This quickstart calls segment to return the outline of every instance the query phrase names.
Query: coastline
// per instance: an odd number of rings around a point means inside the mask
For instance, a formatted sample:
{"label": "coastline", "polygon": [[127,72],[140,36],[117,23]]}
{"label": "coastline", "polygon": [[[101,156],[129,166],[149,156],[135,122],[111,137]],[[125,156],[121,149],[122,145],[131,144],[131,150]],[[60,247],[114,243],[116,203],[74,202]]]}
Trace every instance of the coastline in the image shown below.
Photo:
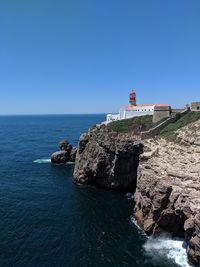
{"label": "coastline", "polygon": [[[144,152],[138,152],[139,168],[137,178],[134,178],[135,182],[135,188],[131,184],[125,190],[132,192],[136,191],[134,198],[136,203],[134,214],[139,225],[147,234],[157,237],[164,235],[182,237],[188,242],[187,251],[190,262],[199,267],[198,258],[198,249],[192,248],[191,243],[195,230],[195,226],[186,226],[190,222],[192,223],[193,219],[196,215],[192,211],[188,212],[188,209],[191,210],[189,203],[194,203],[195,191],[191,197],[187,185],[183,182],[183,187],[180,187],[180,192],[177,191],[177,184],[173,185],[174,178],[178,177],[181,183],[181,177],[177,169],[173,176],[173,180],[168,179],[161,179],[163,185],[159,184],[158,179],[155,173],[161,178],[164,176],[162,170],[159,173],[160,163],[159,156],[163,157],[163,153],[159,154],[160,149],[166,147],[167,156],[172,149],[177,150],[177,156],[187,144],[176,145],[168,143],[168,141],[161,141],[160,137],[155,137],[157,138],[140,141],[141,145],[144,146]],[[128,147],[130,143],[134,144],[134,138],[138,139],[134,136],[123,134],[114,135],[114,139],[108,137],[114,133],[108,131],[106,126],[101,126],[91,130],[86,134],[82,135],[80,138],[75,166],[74,176],[75,182],[103,187],[105,189],[123,191],[123,185],[119,185],[118,174],[112,171],[119,168],[112,164],[120,161],[119,166],[125,166],[129,160],[130,156]],[[133,177],[129,167],[120,169],[122,177],[119,179],[122,183],[126,181],[123,177],[127,177],[127,170],[132,178]],[[175,192],[173,199],[179,203],[178,210],[174,210],[174,202],[171,200],[172,192]],[[180,137],[182,133],[187,132],[187,126],[178,132]],[[117,160],[121,152],[118,151],[124,151],[123,160]],[[186,189],[184,198],[187,199],[182,202],[182,197],[184,188]],[[158,170],[155,169],[152,163],[154,160]],[[107,174],[104,170],[111,171],[111,176]],[[114,147],[121,146],[120,150],[115,150]],[[186,148],[185,150],[188,154],[192,153]],[[137,174],[137,163],[134,168]],[[107,159],[112,155],[111,162]],[[190,124],[195,126],[196,122]],[[193,133],[189,132],[191,138]],[[168,158],[165,163],[168,164]],[[188,177],[194,177],[188,174]],[[95,164],[92,159],[96,160]],[[111,182],[109,186],[108,180]],[[160,216],[164,216],[162,220]],[[198,209],[196,213],[198,216]],[[151,174],[155,171],[154,175]],[[196,154],[198,159],[198,153]],[[145,214],[149,214],[147,217]]]}

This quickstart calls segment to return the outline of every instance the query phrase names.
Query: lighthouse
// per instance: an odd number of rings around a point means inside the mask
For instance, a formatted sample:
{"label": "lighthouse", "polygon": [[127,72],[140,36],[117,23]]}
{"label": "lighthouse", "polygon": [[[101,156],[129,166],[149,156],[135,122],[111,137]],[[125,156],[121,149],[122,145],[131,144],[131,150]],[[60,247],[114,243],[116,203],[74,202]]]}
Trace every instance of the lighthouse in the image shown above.
{"label": "lighthouse", "polygon": [[105,124],[107,124],[113,121],[122,120],[128,119],[136,117],[145,116],[149,115],[154,116],[154,119],[152,119],[156,122],[157,121],[157,117],[159,117],[161,113],[159,113],[159,116],[155,114],[158,114],[158,112],[163,112],[161,117],[164,118],[163,116],[168,117],[169,117],[170,113],[169,114],[170,107],[169,105],[161,104],[137,104],[136,97],[136,93],[134,90],[130,90],[132,91],[129,94],[129,105],[123,106],[120,108],[119,113],[115,114],[109,114],[107,115]]}
{"label": "lighthouse", "polygon": [[[106,120],[105,124],[107,124],[113,121],[119,120],[130,119],[130,118],[144,116],[149,115],[154,116],[152,121],[157,122],[159,118],[160,119],[171,116],[170,115],[170,107],[169,105],[161,104],[137,104],[136,99],[136,93],[133,89],[129,94],[129,105],[122,106],[117,114],[108,114]],[[161,116],[161,113],[158,112],[163,112]]]}
{"label": "lighthouse", "polygon": [[136,106],[136,95],[135,91],[132,90],[129,95],[129,102],[131,106]]}

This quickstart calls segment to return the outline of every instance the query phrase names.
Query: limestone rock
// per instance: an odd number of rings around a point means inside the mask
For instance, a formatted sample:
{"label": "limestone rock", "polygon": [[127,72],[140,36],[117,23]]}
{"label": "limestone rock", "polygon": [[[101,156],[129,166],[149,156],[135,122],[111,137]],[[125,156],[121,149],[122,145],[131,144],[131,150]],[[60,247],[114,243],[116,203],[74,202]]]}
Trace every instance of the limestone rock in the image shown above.
{"label": "limestone rock", "polygon": [[182,143],[190,145],[195,145],[200,146],[200,120],[197,121],[192,123],[182,129],[178,131],[178,137],[182,142]]}
{"label": "limestone rock", "polygon": [[148,234],[156,234],[161,232],[168,232],[173,235],[185,237],[188,244],[187,252],[189,261],[196,266],[200,266],[200,151],[199,147],[200,133],[200,120],[178,131],[178,136],[181,144],[170,143],[160,138],[144,141],[144,149],[146,152],[142,155],[138,171],[137,187],[135,195],[135,216],[138,223],[144,230]]}
{"label": "limestone rock", "polygon": [[76,158],[77,151],[77,147],[73,147],[70,153],[70,162],[75,162]]}
{"label": "limestone rock", "polygon": [[107,189],[111,189],[125,191],[134,191],[136,187],[137,171],[139,160],[139,155],[143,152],[143,148],[142,144],[136,141],[134,137],[124,135],[120,135],[111,131],[105,127],[95,127],[85,134],[81,135],[77,152],[74,174],[74,180],[75,182],[93,185]]}
{"label": "limestone rock", "polygon": [[77,149],[78,148],[74,147],[72,149],[72,145],[67,141],[69,140],[62,140],[59,144],[60,151],[58,151],[52,154],[51,157],[51,162],[55,164],[64,164],[70,161],[75,162]]}
{"label": "limestone rock", "polygon": [[61,151],[69,151],[69,153],[70,153],[72,149],[72,145],[70,144],[68,140],[63,140],[59,142],[59,146]]}
{"label": "limestone rock", "polygon": [[68,152],[64,151],[58,151],[54,153],[51,155],[51,162],[55,164],[63,164],[69,161],[70,158]]}

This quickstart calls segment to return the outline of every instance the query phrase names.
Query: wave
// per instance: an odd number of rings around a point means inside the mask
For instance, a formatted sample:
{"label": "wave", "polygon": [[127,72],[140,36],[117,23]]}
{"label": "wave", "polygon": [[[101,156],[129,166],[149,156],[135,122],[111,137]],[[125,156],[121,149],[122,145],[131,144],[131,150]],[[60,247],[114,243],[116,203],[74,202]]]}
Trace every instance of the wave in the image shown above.
{"label": "wave", "polygon": [[126,193],[126,195],[125,195],[127,199],[128,201],[129,199],[129,201],[134,199],[134,195],[131,193]]}
{"label": "wave", "polygon": [[137,221],[134,216],[130,216],[130,222],[139,230],[142,235],[146,236],[145,232],[144,232],[138,224]]}
{"label": "wave", "polygon": [[39,159],[32,161],[35,163],[40,163],[38,164],[47,163],[51,163],[51,159],[47,158],[45,159]]}
{"label": "wave", "polygon": [[158,260],[160,258],[164,259],[162,258],[166,257],[170,260],[171,260],[179,266],[186,267],[191,267],[187,261],[187,257],[185,241],[181,239],[165,239],[149,238],[143,246],[147,254],[154,260]]}
{"label": "wave", "polygon": [[[49,158],[42,158],[44,159],[39,159],[32,161],[35,163],[43,164],[44,163],[51,163],[51,159]],[[72,165],[76,163],[73,162],[67,162],[68,165]]]}

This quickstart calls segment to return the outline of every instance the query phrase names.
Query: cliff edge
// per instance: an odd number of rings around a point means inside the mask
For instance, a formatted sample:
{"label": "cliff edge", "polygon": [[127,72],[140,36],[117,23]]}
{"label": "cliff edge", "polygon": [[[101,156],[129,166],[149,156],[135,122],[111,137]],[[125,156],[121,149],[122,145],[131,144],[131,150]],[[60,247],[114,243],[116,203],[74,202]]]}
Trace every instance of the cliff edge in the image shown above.
{"label": "cliff edge", "polygon": [[144,141],[144,152],[141,156],[138,170],[137,187],[135,195],[135,216],[139,225],[142,227],[147,234],[159,235],[165,231],[174,235],[186,237],[185,238],[188,243],[188,249],[187,249],[189,261],[196,266],[200,266],[200,119],[176,131],[174,135],[175,143],[160,138]]}
{"label": "cliff edge", "polygon": [[200,266],[200,112],[189,112],[177,121],[168,125],[158,136],[152,139],[141,140],[140,131],[152,127],[149,117],[139,118],[111,124],[109,127],[104,126],[94,127],[86,133],[81,135],[77,151],[74,174],[74,182],[93,185],[107,189],[111,189],[131,192],[135,192],[135,206],[134,211],[136,219],[141,228],[149,235],[160,235],[164,233],[168,235],[184,237],[188,244],[187,249],[189,261],[196,266]]}

